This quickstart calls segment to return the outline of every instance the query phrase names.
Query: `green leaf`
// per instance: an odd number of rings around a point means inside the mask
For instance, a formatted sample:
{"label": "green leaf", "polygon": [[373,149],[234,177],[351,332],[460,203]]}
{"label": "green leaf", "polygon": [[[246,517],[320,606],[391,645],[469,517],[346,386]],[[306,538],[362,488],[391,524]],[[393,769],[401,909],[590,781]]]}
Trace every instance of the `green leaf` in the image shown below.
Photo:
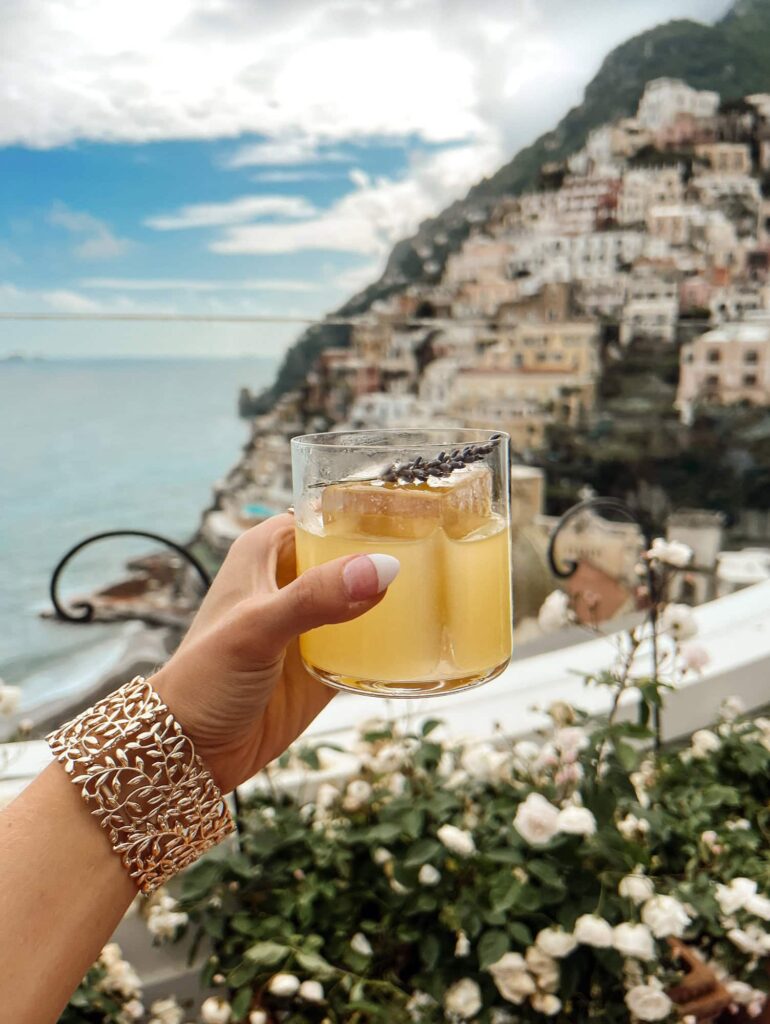
{"label": "green leaf", "polygon": [[244,1019],[250,1008],[253,996],[252,988],[248,987],[239,989],[239,990],[233,999],[231,1004],[232,1010],[232,1020],[237,1022]]}
{"label": "green leaf", "polygon": [[418,867],[430,860],[441,852],[442,848],[441,844],[435,840],[426,838],[419,840],[411,845],[408,849],[403,859],[404,866],[408,867]]}
{"label": "green leaf", "polygon": [[533,939],[532,934],[528,928],[521,922],[517,921],[509,922],[508,931],[512,939],[518,943],[523,947],[528,948],[532,943]]}
{"label": "green leaf", "polygon": [[627,743],[616,743],[615,752],[618,761],[623,769],[628,772],[632,771],[637,767],[638,759],[637,751]]}
{"label": "green leaf", "polygon": [[428,719],[423,724],[421,730],[421,735],[424,737],[428,736],[433,730],[443,724],[441,720],[435,719]]}
{"label": "green leaf", "polygon": [[311,975],[322,979],[330,977],[337,973],[335,968],[319,954],[315,952],[305,950],[297,952],[296,956],[296,960],[300,967]]}
{"label": "green leaf", "polygon": [[484,970],[499,960],[510,948],[508,935],[503,930],[491,930],[484,933],[479,941],[477,949],[479,968]]}
{"label": "green leaf", "polygon": [[523,856],[521,850],[511,847],[491,851],[486,854],[486,859],[494,863],[499,863],[515,865],[521,865],[523,862]]}
{"label": "green leaf", "polygon": [[228,974],[228,984],[234,988],[240,988],[251,982],[258,972],[260,966],[255,962],[245,959],[232,970]]}
{"label": "green leaf", "polygon": [[254,944],[247,949],[244,956],[249,960],[261,966],[271,967],[276,965],[288,955],[290,951],[289,947],[280,944],[272,941],[263,941]]}
{"label": "green leaf", "polygon": [[402,829],[400,824],[393,822],[383,822],[374,826],[367,831],[366,836],[367,842],[378,843],[386,843],[395,840],[401,835]]}
{"label": "green leaf", "polygon": [[404,832],[412,838],[416,838],[424,831],[425,815],[424,811],[415,808],[410,810],[401,817],[402,825]]}
{"label": "green leaf", "polygon": [[420,957],[427,970],[433,970],[438,963],[441,949],[438,937],[434,934],[428,933],[419,945],[419,949]]}
{"label": "green leaf", "polygon": [[563,888],[563,882],[561,876],[553,865],[546,861],[542,860],[532,860],[527,866],[529,873],[547,885],[556,888]]}
{"label": "green leaf", "polygon": [[223,863],[214,859],[200,861],[183,879],[183,898],[187,900],[194,900],[207,895],[222,877]]}

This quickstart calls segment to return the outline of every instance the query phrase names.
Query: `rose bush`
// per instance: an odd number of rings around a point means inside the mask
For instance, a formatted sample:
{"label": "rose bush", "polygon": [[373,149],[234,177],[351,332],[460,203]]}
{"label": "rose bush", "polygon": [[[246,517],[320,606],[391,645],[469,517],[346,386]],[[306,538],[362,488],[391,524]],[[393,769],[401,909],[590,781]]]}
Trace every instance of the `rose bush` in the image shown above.
{"label": "rose bush", "polygon": [[[737,1009],[756,1015],[763,1008],[768,980],[763,962],[770,952],[770,719],[746,720],[733,700],[711,729],[699,729],[684,748],[660,748],[658,718],[666,690],[707,663],[686,653],[697,624],[689,607],[665,604],[665,582],[690,559],[681,547],[654,544],[644,557],[651,590],[650,617],[619,640],[617,663],[586,682],[610,688],[610,713],[596,722],[561,701],[550,709],[551,724],[537,740],[454,743],[433,720],[413,734],[394,723],[367,722],[350,750],[298,747],[267,772],[241,811],[239,848],[226,847],[185,873],[179,906],[162,893],[146,915],[158,942],[171,935],[211,947],[200,980],[219,992],[202,1007],[202,1020],[270,1024],[440,1024],[501,1024],[675,1021],[679,1014],[671,996],[683,970],[674,943],[680,939],[710,964]],[[573,621],[562,598],[550,600],[543,620]],[[633,689],[639,710],[633,720],[621,717],[622,697]]]}
{"label": "rose bush", "polygon": [[[589,726],[575,710],[570,744],[556,724],[534,751],[513,743],[496,747],[495,764],[505,759],[505,771],[487,772],[482,749],[439,741],[435,723],[427,723],[421,735],[404,735],[391,725],[368,726],[357,747],[359,777],[324,792],[312,781],[323,752],[306,750],[294,756],[307,766],[304,784],[294,795],[273,787],[251,798],[243,815],[241,850],[201,863],[185,877],[181,907],[170,912],[188,914],[196,937],[208,936],[214,951],[203,972],[205,985],[220,979],[232,1022],[259,1013],[268,1022],[416,1021],[493,1022],[674,1020],[678,1015],[667,992],[680,970],[667,939],[682,936],[730,982],[736,1005],[761,1007],[766,980],[761,961],[770,948],[765,929],[770,913],[770,863],[764,848],[770,790],[770,721],[722,718],[712,730],[720,742],[704,751],[697,735],[687,747],[655,754],[638,742],[650,738],[648,727],[629,722]],[[364,781],[371,790],[369,800],[350,809],[350,781]],[[379,753],[399,747],[397,791]],[[477,769],[449,785],[460,765],[474,762]],[[572,780],[563,779],[564,763],[581,768]]]}

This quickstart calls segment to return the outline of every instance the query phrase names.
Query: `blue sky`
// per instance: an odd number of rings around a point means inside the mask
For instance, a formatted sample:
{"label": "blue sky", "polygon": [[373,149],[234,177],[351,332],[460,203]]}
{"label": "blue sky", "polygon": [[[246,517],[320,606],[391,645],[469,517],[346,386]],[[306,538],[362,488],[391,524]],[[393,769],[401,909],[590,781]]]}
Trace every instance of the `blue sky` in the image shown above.
{"label": "blue sky", "polygon": [[[715,18],[728,6],[724,0],[593,0],[589,5],[556,0],[301,0],[283,6],[252,0],[132,0],[9,0],[0,52],[0,311],[57,313],[144,312],[314,317],[332,309],[378,274],[392,245],[547,128],[575,103],[606,52],[624,38],[669,17]],[[0,354],[20,349],[50,355],[277,355],[298,334],[298,326],[0,322]]]}

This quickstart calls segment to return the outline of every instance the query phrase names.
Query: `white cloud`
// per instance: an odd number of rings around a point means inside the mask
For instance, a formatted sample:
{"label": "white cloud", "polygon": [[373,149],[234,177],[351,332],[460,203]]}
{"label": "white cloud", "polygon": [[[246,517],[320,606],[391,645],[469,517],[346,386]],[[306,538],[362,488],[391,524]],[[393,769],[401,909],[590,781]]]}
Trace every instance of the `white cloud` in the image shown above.
{"label": "white cloud", "polygon": [[128,239],[116,236],[106,222],[86,212],[74,210],[60,202],[55,202],[48,216],[50,223],[67,231],[80,239],[73,247],[72,251],[75,256],[84,260],[103,260],[116,258],[125,254],[134,244]]}
{"label": "white cloud", "polygon": [[173,230],[219,226],[239,223],[272,216],[296,218],[305,217],[314,213],[314,207],[302,197],[273,195],[261,195],[257,196],[244,196],[220,203],[196,204],[184,206],[176,213],[151,217],[145,220],[146,225],[157,230]]}
{"label": "white cloud", "polygon": [[323,171],[306,168],[296,170],[281,170],[257,172],[250,177],[256,183],[294,183],[308,181],[327,181],[337,179],[344,175],[345,171],[331,172]]}
{"label": "white cloud", "polygon": [[292,138],[278,139],[242,146],[223,160],[224,166],[231,168],[259,165],[291,165],[324,162],[350,162],[350,158],[336,150],[321,147],[311,138],[306,136]]}
{"label": "white cloud", "polygon": [[296,0],[283,4],[255,3],[251,0],[86,0],[13,3],[0,40],[0,143],[48,147],[83,139],[141,141],[164,139],[235,138],[246,133],[265,135],[272,146],[303,149],[353,138],[485,139],[499,130],[510,146],[521,142],[576,100],[578,92],[610,45],[660,20],[687,14],[707,19],[724,11],[729,0],[595,0],[588,6],[569,0],[454,0]]}
{"label": "white cloud", "polygon": [[133,292],[172,291],[198,292],[247,291],[301,292],[317,291],[321,286],[316,282],[286,279],[180,279],[150,278],[146,279],[98,277],[80,280],[80,286],[88,289],[128,291]]}
{"label": "white cloud", "polygon": [[384,263],[380,260],[362,263],[335,274],[330,280],[332,286],[347,295],[355,294],[373,282],[379,279],[384,269]]}
{"label": "white cloud", "polygon": [[327,209],[311,217],[293,223],[249,224],[230,227],[209,245],[212,251],[223,254],[267,253],[286,253],[304,250],[344,251],[382,257],[397,240],[413,232],[421,220],[460,195],[482,174],[491,171],[499,164],[501,153],[494,145],[478,146],[457,146],[415,160],[406,176],[399,179],[378,178],[373,180],[357,169],[350,174],[355,188]]}

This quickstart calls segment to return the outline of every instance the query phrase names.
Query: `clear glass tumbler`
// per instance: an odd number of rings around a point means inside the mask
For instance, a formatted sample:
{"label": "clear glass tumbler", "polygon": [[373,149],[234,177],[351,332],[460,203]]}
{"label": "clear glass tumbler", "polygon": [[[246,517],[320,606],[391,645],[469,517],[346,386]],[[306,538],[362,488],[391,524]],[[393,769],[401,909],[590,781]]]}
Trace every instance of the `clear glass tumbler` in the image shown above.
{"label": "clear glass tumbler", "polygon": [[321,681],[336,688],[382,696],[420,697],[444,694],[482,684],[500,674],[510,661],[512,642],[508,436],[487,431],[447,428],[326,433],[296,437],[291,441],[298,571],[347,555],[382,553],[397,557],[402,568],[380,604],[354,621],[317,628],[301,636],[300,647],[305,666]]}

